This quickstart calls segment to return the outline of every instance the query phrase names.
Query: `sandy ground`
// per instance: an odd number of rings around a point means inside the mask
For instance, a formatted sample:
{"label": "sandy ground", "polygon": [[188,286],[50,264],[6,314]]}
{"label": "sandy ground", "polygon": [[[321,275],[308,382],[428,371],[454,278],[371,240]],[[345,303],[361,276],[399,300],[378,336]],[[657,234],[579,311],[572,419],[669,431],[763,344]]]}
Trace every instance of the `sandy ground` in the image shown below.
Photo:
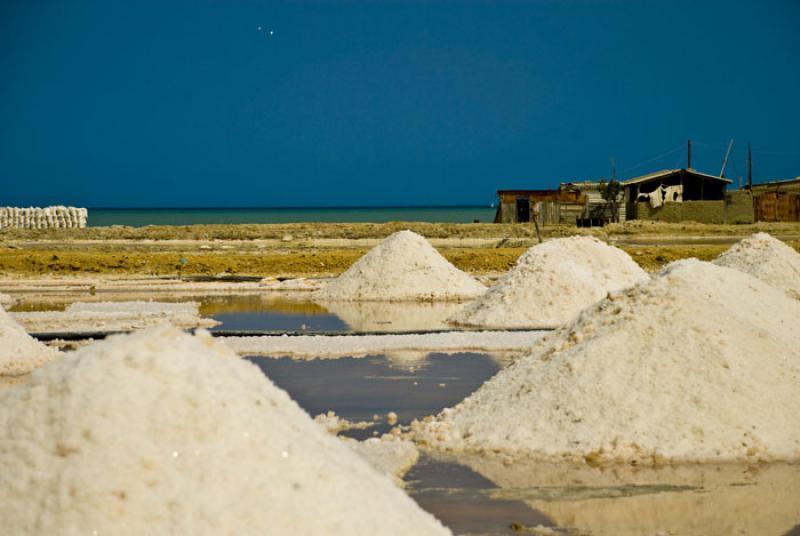
{"label": "sandy ground", "polygon": [[[380,224],[316,224],[275,225],[201,225],[181,227],[154,226],[142,228],[116,227],[51,230],[0,230],[0,291],[28,291],[22,281],[34,279],[31,290],[40,290],[42,278],[52,282],[50,290],[71,285],[86,291],[105,289],[121,290],[154,288],[182,292],[190,289],[203,292],[258,291],[257,282],[230,281],[231,276],[270,277],[329,277],[338,275],[383,238],[396,230],[408,228],[426,236],[445,257],[459,268],[476,275],[505,272],[527,248],[537,242],[530,225],[396,223]],[[739,226],[631,222],[583,230],[572,226],[553,226],[542,229],[544,239],[575,234],[589,234],[605,240],[627,251],[646,270],[653,271],[673,260],[693,256],[705,260],[713,258],[735,242],[757,231],[769,232],[800,250],[800,223],[786,223],[746,225]],[[218,278],[210,283],[187,279],[198,276]]]}

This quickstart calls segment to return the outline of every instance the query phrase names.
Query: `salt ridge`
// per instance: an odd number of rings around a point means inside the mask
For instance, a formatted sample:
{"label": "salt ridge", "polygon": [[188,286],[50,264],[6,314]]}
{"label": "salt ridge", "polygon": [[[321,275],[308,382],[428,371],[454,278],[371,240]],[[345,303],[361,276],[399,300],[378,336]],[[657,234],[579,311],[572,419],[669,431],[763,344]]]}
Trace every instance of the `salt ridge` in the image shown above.
{"label": "salt ridge", "polygon": [[443,411],[434,421],[413,423],[418,438],[443,449],[475,451],[494,450],[514,455],[599,462],[616,461],[655,465],[664,461],[705,462],[799,460],[800,454],[800,333],[797,329],[800,303],[747,274],[691,259],[669,264],[653,281],[613,295],[581,314],[576,321],[536,343],[533,352],[502,371],[454,408]]}

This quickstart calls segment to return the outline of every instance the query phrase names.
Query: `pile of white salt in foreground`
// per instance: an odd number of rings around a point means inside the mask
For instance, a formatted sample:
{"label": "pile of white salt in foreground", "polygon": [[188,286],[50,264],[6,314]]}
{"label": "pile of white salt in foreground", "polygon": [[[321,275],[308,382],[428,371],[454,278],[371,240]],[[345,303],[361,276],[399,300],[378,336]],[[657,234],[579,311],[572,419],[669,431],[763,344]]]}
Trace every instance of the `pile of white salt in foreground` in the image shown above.
{"label": "pile of white salt in foreground", "polygon": [[410,231],[401,231],[391,235],[371,250],[342,274],[314,293],[314,298],[321,300],[344,301],[415,301],[448,300],[455,301],[474,298],[486,292],[486,287],[464,272],[458,269],[437,252],[424,237]]}
{"label": "pile of white salt in foreground", "polygon": [[605,297],[610,292],[618,291],[647,280],[649,276],[623,251],[592,237],[574,236],[566,238],[551,240],[532,247],[519,258],[515,266],[481,297],[450,318],[451,323],[462,325],[501,328],[551,328],[561,326],[574,319],[580,311]]}
{"label": "pile of white salt in foreground", "polygon": [[749,274],[771,285],[782,289],[794,298],[800,299],[800,254],[788,245],[766,233],[758,233],[737,243],[713,261],[717,265],[729,267]]}
{"label": "pile of white salt in foreground", "polygon": [[800,329],[800,302],[749,275],[692,259],[671,263],[650,282],[611,296],[583,312],[574,322],[538,342],[531,353],[504,369],[456,407],[444,410],[436,419],[414,423],[417,437],[444,449],[473,451],[494,450],[516,457],[657,464],[663,461],[706,462],[800,460]]}
{"label": "pile of white salt in foreground", "polygon": [[0,376],[17,376],[26,374],[57,356],[61,353],[34,339],[0,306]]}
{"label": "pile of white salt in foreground", "polygon": [[423,511],[384,475],[380,475],[339,440],[324,431],[280,389],[273,385],[255,366],[239,359],[205,333],[194,337],[172,328],[160,327],[99,342],[60,359],[34,373],[27,382],[0,393],[0,515],[5,533],[18,535],[61,534],[449,534],[436,519]]}
{"label": "pile of white salt in foreground", "polygon": [[16,304],[17,300],[11,296],[0,292],[0,307],[8,308]]}

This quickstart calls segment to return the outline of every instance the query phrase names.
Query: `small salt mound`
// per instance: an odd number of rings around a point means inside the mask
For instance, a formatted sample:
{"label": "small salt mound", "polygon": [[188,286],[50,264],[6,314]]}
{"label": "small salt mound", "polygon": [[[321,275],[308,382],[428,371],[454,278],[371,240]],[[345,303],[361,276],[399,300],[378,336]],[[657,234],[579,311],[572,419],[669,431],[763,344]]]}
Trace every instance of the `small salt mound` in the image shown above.
{"label": "small salt mound", "polygon": [[8,308],[16,304],[17,300],[14,298],[6,294],[0,293],[0,307]]}
{"label": "small salt mound", "polygon": [[773,286],[780,288],[796,299],[800,299],[800,253],[796,252],[792,247],[766,233],[758,233],[737,243],[713,261],[717,265],[729,267],[749,274]]}
{"label": "small salt mound", "polygon": [[282,391],[265,378],[255,366],[239,359],[205,333],[193,338],[173,328],[161,327],[125,336],[117,336],[75,352],[34,373],[27,382],[0,393],[0,516],[5,534],[55,534],[448,534],[447,530],[395,486],[334,437],[326,433]]}
{"label": "small salt mound", "polygon": [[455,267],[433,248],[425,238],[410,231],[401,231],[391,235],[361,258],[346,271],[314,294],[315,298],[323,300],[360,301],[455,301],[474,298],[484,293],[486,288],[473,278]]}
{"label": "small salt mound", "polygon": [[563,325],[575,318],[580,311],[603,298],[608,294],[647,280],[648,276],[625,252],[592,237],[575,236],[541,243],[531,248],[521,256],[514,268],[505,275],[481,297],[450,318],[451,323],[462,325],[501,328],[550,328]]}
{"label": "small salt mound", "polygon": [[17,323],[13,319],[4,309],[0,306],[0,376],[17,376],[26,374],[50,360],[58,356],[60,352],[45,345],[34,339]]}
{"label": "small salt mound", "polygon": [[460,450],[496,450],[513,455],[593,461],[634,461],[644,464],[664,461],[715,461],[800,460],[800,333],[797,329],[800,303],[747,274],[691,259],[670,264],[653,281],[612,296],[582,313],[576,321],[536,343],[533,352],[499,373],[457,407],[446,410],[430,423],[414,423],[418,436],[442,448]]}

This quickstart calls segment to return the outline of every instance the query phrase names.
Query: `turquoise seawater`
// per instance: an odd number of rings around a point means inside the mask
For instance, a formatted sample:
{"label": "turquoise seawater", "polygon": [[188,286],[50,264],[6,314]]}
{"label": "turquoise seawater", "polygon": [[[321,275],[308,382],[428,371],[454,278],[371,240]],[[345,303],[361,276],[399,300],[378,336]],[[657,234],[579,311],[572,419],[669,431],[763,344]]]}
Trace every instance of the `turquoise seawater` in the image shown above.
{"label": "turquoise seawater", "polygon": [[333,222],[348,223],[361,222],[380,223],[394,221],[451,223],[470,223],[476,220],[489,223],[493,221],[495,209],[488,206],[462,206],[458,207],[396,207],[336,208],[268,208],[254,209],[230,208],[208,209],[115,209],[100,208],[89,209],[89,226],[101,226],[122,225],[138,227],[149,225],[235,224],[257,224],[313,222]]}

